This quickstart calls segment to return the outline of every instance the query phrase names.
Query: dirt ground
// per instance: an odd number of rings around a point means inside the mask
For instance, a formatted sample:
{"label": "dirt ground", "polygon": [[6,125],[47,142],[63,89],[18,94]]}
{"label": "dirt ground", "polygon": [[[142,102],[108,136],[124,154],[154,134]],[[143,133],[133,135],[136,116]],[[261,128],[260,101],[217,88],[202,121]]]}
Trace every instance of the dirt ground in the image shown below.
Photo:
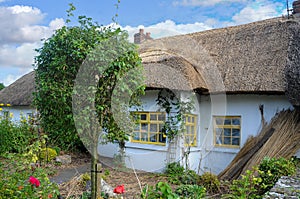
{"label": "dirt ground", "polygon": [[[166,177],[155,173],[151,173],[136,171],[136,175],[133,170],[128,169],[124,168],[117,168],[113,159],[109,158],[100,157],[100,162],[102,163],[103,167],[102,171],[103,179],[113,188],[119,185],[124,185],[125,189],[125,193],[123,196],[127,199],[140,198],[141,188],[144,188],[146,184],[150,185],[154,185],[160,181],[166,181]],[[85,187],[76,180],[83,173],[88,173],[89,175],[90,169],[91,157],[87,154],[71,154],[72,158],[72,164],[68,165],[55,166],[56,174],[49,179],[51,179],[59,184],[60,192],[64,199],[72,195],[81,195],[82,192],[85,191]]]}

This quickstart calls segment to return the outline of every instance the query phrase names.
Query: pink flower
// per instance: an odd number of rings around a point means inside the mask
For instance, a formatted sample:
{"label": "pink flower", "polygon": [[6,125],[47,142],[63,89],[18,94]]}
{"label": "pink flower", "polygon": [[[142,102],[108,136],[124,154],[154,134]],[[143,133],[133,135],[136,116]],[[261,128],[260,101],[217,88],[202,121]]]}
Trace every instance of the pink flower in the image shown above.
{"label": "pink flower", "polygon": [[39,187],[40,185],[40,181],[32,176],[29,177],[29,182],[36,187]]}
{"label": "pink flower", "polygon": [[124,185],[120,185],[116,187],[113,191],[113,192],[117,194],[121,194],[125,193],[125,190]]}

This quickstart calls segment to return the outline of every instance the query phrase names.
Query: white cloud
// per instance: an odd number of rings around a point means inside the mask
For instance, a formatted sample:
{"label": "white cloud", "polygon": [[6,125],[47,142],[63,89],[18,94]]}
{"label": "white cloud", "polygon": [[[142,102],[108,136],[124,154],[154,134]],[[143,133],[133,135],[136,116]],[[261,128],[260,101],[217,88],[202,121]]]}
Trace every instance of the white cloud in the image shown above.
{"label": "white cloud", "polygon": [[41,46],[40,42],[36,42],[34,43],[26,43],[16,47],[8,45],[2,45],[0,49],[0,62],[1,68],[5,69],[9,67],[31,68],[36,54],[37,53],[33,50]]}
{"label": "white cloud", "polygon": [[56,19],[52,22],[51,22],[49,27],[45,26],[37,25],[44,19],[44,15],[39,9],[27,6],[21,6],[17,5],[10,7],[0,7],[0,44],[16,43],[20,43],[35,42],[43,38],[47,38],[51,35],[53,31],[64,24],[62,19]]}
{"label": "white cloud", "polygon": [[[10,7],[0,7],[0,70],[2,74],[1,78],[6,85],[11,83],[26,72],[26,73],[33,69],[32,65],[34,62],[34,58],[36,54],[35,49],[36,49],[42,46],[41,39],[45,39],[50,37],[56,29],[60,28],[65,25],[64,20],[59,18],[54,19],[47,25],[40,25],[40,24],[44,18],[45,14],[40,11],[39,9],[27,6],[21,6],[17,5]],[[6,75],[4,78],[4,74]]]}
{"label": "white cloud", "polygon": [[230,25],[235,25],[253,22],[256,21],[262,20],[279,16],[283,13],[284,7],[284,5],[280,3],[274,3],[269,1],[263,0],[257,0],[255,1],[250,3],[239,12],[232,17],[232,24]]}
{"label": "white cloud", "polygon": [[128,31],[130,41],[133,41],[133,35],[138,32],[141,28],[145,29],[145,32],[149,32],[151,33],[151,37],[155,38],[159,38],[163,37],[189,33],[202,31],[205,30],[211,29],[212,27],[203,23],[197,22],[190,24],[177,24],[173,21],[171,20],[167,20],[163,22],[162,22],[149,26],[146,27],[142,25],[136,27],[126,26],[121,29]]}
{"label": "white cloud", "polygon": [[191,6],[213,6],[217,4],[224,3],[232,3],[236,2],[241,3],[241,2],[245,2],[248,0],[184,0],[180,1],[177,1],[173,2],[173,5]]}

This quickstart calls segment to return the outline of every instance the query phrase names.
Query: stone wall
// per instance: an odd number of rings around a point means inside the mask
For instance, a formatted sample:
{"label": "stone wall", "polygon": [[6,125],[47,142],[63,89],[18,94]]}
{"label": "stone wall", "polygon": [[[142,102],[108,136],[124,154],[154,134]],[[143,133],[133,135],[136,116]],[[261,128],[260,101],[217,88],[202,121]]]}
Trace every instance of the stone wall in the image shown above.
{"label": "stone wall", "polygon": [[273,188],[271,189],[269,193],[268,192],[264,198],[265,199],[299,199],[300,197],[300,169],[299,167],[297,173],[295,176],[291,177],[284,176],[280,178]]}

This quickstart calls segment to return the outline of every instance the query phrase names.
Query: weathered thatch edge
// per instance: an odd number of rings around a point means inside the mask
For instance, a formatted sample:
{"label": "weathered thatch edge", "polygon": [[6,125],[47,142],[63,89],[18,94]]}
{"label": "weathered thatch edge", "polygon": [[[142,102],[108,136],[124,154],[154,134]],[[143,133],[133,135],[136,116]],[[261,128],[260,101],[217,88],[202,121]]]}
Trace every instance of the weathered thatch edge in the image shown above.
{"label": "weathered thatch edge", "polygon": [[290,27],[290,32],[292,32],[293,33],[291,41],[289,47],[288,52],[287,65],[285,69],[285,92],[290,101],[296,108],[300,110],[300,28],[299,19],[295,20],[296,24]]}

